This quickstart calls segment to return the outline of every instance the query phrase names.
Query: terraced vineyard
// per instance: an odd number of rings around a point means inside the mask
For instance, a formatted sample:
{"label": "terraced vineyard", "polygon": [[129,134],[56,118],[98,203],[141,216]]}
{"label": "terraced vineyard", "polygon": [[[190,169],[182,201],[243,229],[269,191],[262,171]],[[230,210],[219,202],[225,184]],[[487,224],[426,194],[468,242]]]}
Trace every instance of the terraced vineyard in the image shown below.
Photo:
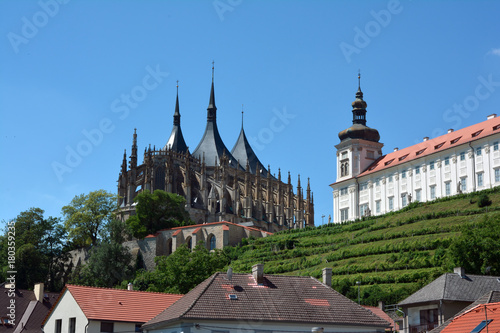
{"label": "terraced vineyard", "polygon": [[253,264],[260,262],[265,263],[265,274],[308,275],[321,279],[322,267],[332,267],[333,271],[332,287],[353,299],[358,298],[358,287],[356,281],[360,282],[360,291],[363,303],[375,305],[378,300],[383,300],[387,303],[396,303],[445,272],[452,271],[453,265],[447,258],[447,250],[453,238],[460,235],[462,226],[481,220],[486,216],[500,213],[500,188],[486,191],[493,204],[485,208],[478,208],[477,201],[479,194],[483,192],[441,199],[427,203],[413,203],[401,211],[345,224],[331,224],[313,228],[285,231],[266,238],[252,239],[228,251],[236,259],[230,264],[236,272],[249,272]]}

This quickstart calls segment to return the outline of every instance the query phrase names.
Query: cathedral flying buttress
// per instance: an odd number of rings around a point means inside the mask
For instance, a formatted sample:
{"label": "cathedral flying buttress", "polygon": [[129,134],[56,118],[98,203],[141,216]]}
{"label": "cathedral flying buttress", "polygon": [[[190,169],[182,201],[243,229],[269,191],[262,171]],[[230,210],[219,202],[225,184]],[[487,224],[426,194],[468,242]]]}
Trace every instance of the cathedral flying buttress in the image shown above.
{"label": "cathedral flying buttress", "polygon": [[137,133],[134,129],[132,148],[127,165],[127,155],[125,151],[118,182],[118,192],[120,209],[124,220],[135,213],[134,198],[143,191],[163,190],[183,196],[186,200],[186,208],[192,220],[199,224],[221,221],[227,221],[253,227],[272,232],[309,226],[314,226],[314,201],[308,178],[305,198],[299,174],[295,193],[289,172],[286,184],[282,179],[280,168],[277,176],[272,174],[270,166],[264,167],[249,144],[242,125],[239,137],[232,150],[228,150],[221,138],[217,127],[214,82],[212,71],[212,80],[205,132],[195,150],[191,153],[183,137],[180,120],[178,85],[172,133],[163,148],[149,147],[144,150],[143,163],[138,165]]}

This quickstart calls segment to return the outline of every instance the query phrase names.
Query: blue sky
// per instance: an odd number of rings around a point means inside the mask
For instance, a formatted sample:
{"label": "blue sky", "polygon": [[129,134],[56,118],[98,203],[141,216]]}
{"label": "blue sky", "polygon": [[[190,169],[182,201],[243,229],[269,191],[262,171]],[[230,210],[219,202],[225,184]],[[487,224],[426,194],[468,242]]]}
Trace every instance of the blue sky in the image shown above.
{"label": "blue sky", "polygon": [[[210,87],[212,61],[215,60],[215,83],[219,130],[227,147],[231,150],[240,132],[242,103],[245,112],[244,127],[261,162],[273,171],[291,172],[294,187],[299,173],[304,186],[309,176],[315,201],[316,225],[326,222],[333,209],[330,184],[335,181],[335,145],[339,143],[338,132],[350,126],[352,119],[351,106],[357,87],[357,72],[361,69],[361,86],[368,106],[367,125],[379,130],[385,153],[417,143],[425,136],[436,137],[450,128],[457,129],[485,120],[487,115],[500,111],[500,1],[291,1],[210,0],[206,1],[107,1],[48,0],[34,1],[2,0],[0,4],[0,86],[2,181],[0,220],[7,221],[33,206],[46,210],[46,216],[60,216],[61,207],[69,203],[74,196],[102,188],[115,193],[124,149],[130,154],[133,130],[137,127],[139,151],[150,145],[160,147],[166,143],[172,127],[176,85],[178,79],[182,131],[192,152],[204,132]],[[135,96],[126,103],[126,95]]]}

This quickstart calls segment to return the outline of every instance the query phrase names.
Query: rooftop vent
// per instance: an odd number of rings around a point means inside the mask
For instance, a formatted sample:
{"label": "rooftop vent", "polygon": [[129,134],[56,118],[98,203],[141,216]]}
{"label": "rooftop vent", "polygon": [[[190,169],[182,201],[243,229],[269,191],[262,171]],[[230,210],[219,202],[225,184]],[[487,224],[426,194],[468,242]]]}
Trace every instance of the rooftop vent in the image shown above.
{"label": "rooftop vent", "polygon": [[452,128],[448,129],[448,133],[450,133],[454,132],[454,129],[450,129]]}
{"label": "rooftop vent", "polygon": [[497,117],[497,114],[493,113],[494,114],[491,114],[487,116],[487,120],[489,120]]}
{"label": "rooftop vent", "polygon": [[331,287],[332,275],[332,268],[328,267],[324,267],[322,271],[323,281],[324,284]]}
{"label": "rooftop vent", "polygon": [[395,147],[394,150],[394,152],[398,151],[398,147]]}
{"label": "rooftop vent", "polygon": [[132,283],[128,283],[127,288],[127,290],[132,291],[133,291],[133,284]]}
{"label": "rooftop vent", "polygon": [[424,137],[423,140],[424,142],[429,140],[429,137]]}
{"label": "rooftop vent", "polygon": [[257,284],[263,284],[264,280],[264,272],[263,274],[264,265],[262,264],[254,264],[256,265],[252,266],[252,274]]}
{"label": "rooftop vent", "polygon": [[465,277],[465,269],[461,267],[455,267],[454,269],[454,273],[458,274],[461,278]]}

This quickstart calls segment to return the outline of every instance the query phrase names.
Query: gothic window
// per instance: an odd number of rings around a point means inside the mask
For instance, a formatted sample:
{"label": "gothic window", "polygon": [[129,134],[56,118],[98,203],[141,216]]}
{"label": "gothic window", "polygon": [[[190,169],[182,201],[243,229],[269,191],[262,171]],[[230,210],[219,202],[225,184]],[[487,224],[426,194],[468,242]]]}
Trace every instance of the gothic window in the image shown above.
{"label": "gothic window", "polygon": [[215,250],[216,248],[216,239],[215,235],[211,234],[210,235],[208,241],[209,248],[210,252],[211,250]]}

